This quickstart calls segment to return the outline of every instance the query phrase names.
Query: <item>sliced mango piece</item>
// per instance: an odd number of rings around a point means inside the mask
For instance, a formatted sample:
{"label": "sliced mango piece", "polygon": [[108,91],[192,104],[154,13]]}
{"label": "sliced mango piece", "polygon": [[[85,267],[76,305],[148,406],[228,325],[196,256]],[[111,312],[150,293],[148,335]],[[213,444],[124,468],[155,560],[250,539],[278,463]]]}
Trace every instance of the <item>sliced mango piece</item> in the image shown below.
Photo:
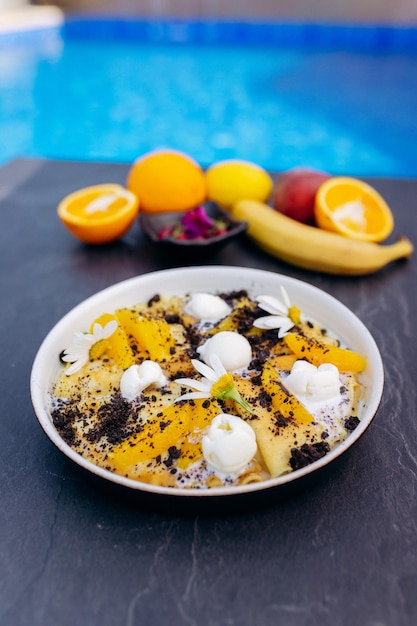
{"label": "sliced mango piece", "polygon": [[120,309],[116,311],[116,318],[125,331],[131,342],[133,342],[139,350],[148,354],[151,360],[160,361],[168,360],[170,357],[170,350],[174,348],[175,344],[174,340],[171,334],[170,325],[163,319],[155,319],[150,316],[140,315],[135,311],[128,309]]}
{"label": "sliced mango piece", "polygon": [[[126,369],[132,365],[135,361],[134,355],[125,332],[119,324],[114,333],[109,337],[98,342],[91,347],[90,351],[90,355],[92,359],[100,358],[105,355],[114,360],[115,363],[121,368]],[[98,323],[104,327],[108,322],[117,319],[114,315],[106,313],[96,319],[92,326],[93,327],[94,323]]]}
{"label": "sliced mango piece", "polygon": [[[236,378],[235,383],[238,390],[251,403],[255,416],[248,416],[248,413],[236,405],[236,409],[242,418],[248,421],[255,432],[259,451],[271,477],[276,477],[291,471],[290,464],[292,449],[300,447],[305,443],[310,444],[320,441],[324,428],[314,422],[314,417],[294,398],[287,393],[284,387],[280,387],[280,380],[278,374],[273,365],[268,363],[263,369],[261,386],[253,385],[248,378]],[[265,405],[262,395],[262,388],[267,390],[272,399],[272,406]]]}
{"label": "sliced mango piece", "polygon": [[281,354],[274,356],[272,355],[268,360],[268,364],[275,366],[278,370],[283,371],[291,371],[292,367],[297,359],[297,356],[294,354]]}
{"label": "sliced mango piece", "polygon": [[297,424],[309,424],[314,422],[314,418],[298,400],[298,399],[287,391],[281,382],[275,369],[271,364],[266,364],[263,369],[261,378],[264,387],[271,396],[272,400],[272,405],[275,411],[279,412],[284,418],[295,420]]}
{"label": "sliced mango piece", "polygon": [[354,351],[322,343],[316,339],[303,337],[289,332],[283,339],[286,344],[297,357],[299,359],[305,359],[316,366],[318,366],[323,363],[329,363],[335,365],[340,371],[355,372],[362,372],[366,366],[366,359],[362,356]]}
{"label": "sliced mango piece", "polygon": [[198,459],[195,447],[189,444],[197,443],[201,447],[201,431],[208,427],[212,420],[220,411],[216,402],[210,402],[209,406],[203,407],[204,400],[195,400],[194,403],[172,404],[163,409],[159,414],[151,419],[145,424],[142,432],[134,435],[115,447],[109,454],[109,460],[116,470],[122,473],[126,472],[130,466],[144,462],[148,462],[166,454],[171,447],[175,447],[180,451],[179,462],[180,466],[187,466],[187,461],[192,462]]}
{"label": "sliced mango piece", "polygon": [[191,441],[187,440],[181,447],[181,455],[178,460],[177,467],[182,470],[185,470],[190,465],[203,459],[203,457],[201,440],[197,441]]}

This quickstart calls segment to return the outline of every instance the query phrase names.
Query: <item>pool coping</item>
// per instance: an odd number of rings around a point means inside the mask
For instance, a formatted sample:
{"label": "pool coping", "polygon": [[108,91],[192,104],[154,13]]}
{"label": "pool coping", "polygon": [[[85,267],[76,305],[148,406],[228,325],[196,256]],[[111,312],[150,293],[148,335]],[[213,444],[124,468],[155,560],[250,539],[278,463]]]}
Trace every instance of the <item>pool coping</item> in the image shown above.
{"label": "pool coping", "polygon": [[392,51],[400,49],[417,50],[417,25],[406,24],[326,22],[305,22],[297,20],[278,21],[230,19],[204,19],[176,17],[152,18],[126,16],[66,14],[56,6],[32,7],[16,11],[3,13],[0,28],[0,41],[10,43],[23,41],[29,36],[50,33],[62,35],[65,39],[107,39],[133,41],[144,44],[278,46],[328,47],[347,50],[359,49]]}
{"label": "pool coping", "polygon": [[59,27],[63,24],[65,17],[64,12],[56,6],[40,6],[28,5],[17,9],[0,11],[0,36],[4,34],[23,33],[30,31],[47,29]]}

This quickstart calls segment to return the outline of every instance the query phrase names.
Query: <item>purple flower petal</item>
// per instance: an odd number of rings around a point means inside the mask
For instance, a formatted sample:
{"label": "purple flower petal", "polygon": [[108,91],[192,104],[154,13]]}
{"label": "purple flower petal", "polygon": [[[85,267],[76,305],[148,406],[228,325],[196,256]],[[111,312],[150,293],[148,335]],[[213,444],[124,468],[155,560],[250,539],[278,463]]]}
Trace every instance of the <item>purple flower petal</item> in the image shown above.
{"label": "purple flower petal", "polygon": [[184,231],[189,238],[205,237],[210,236],[216,225],[212,219],[207,216],[204,207],[199,206],[194,209],[184,214],[181,221]]}

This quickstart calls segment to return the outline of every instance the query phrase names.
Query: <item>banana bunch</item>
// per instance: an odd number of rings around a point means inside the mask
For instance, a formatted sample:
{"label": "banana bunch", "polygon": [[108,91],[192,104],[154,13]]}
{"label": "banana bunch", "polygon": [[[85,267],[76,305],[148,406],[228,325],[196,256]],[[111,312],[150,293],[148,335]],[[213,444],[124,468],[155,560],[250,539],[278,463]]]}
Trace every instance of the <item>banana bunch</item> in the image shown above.
{"label": "banana bunch", "polygon": [[276,211],[266,204],[252,200],[240,200],[233,205],[231,212],[235,219],[245,221],[248,225],[247,234],[266,252],[291,264],[304,268],[332,274],[351,275],[363,275],[375,272],[394,260],[410,256],[413,251],[413,245],[407,237],[401,237],[395,244],[383,245],[361,241],[315,227],[303,224]]}

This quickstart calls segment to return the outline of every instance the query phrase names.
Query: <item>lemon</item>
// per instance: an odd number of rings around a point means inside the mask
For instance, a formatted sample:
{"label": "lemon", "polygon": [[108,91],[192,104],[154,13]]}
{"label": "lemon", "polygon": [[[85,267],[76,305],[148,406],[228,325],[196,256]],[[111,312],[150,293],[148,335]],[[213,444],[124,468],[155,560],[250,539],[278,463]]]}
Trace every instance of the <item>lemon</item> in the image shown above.
{"label": "lemon", "polygon": [[236,202],[240,200],[256,200],[264,203],[269,197],[272,191],[273,185],[273,181],[271,177],[263,168],[256,164],[242,160],[224,160],[216,163],[209,167],[206,172],[208,199],[214,201],[226,209],[232,206]]}

